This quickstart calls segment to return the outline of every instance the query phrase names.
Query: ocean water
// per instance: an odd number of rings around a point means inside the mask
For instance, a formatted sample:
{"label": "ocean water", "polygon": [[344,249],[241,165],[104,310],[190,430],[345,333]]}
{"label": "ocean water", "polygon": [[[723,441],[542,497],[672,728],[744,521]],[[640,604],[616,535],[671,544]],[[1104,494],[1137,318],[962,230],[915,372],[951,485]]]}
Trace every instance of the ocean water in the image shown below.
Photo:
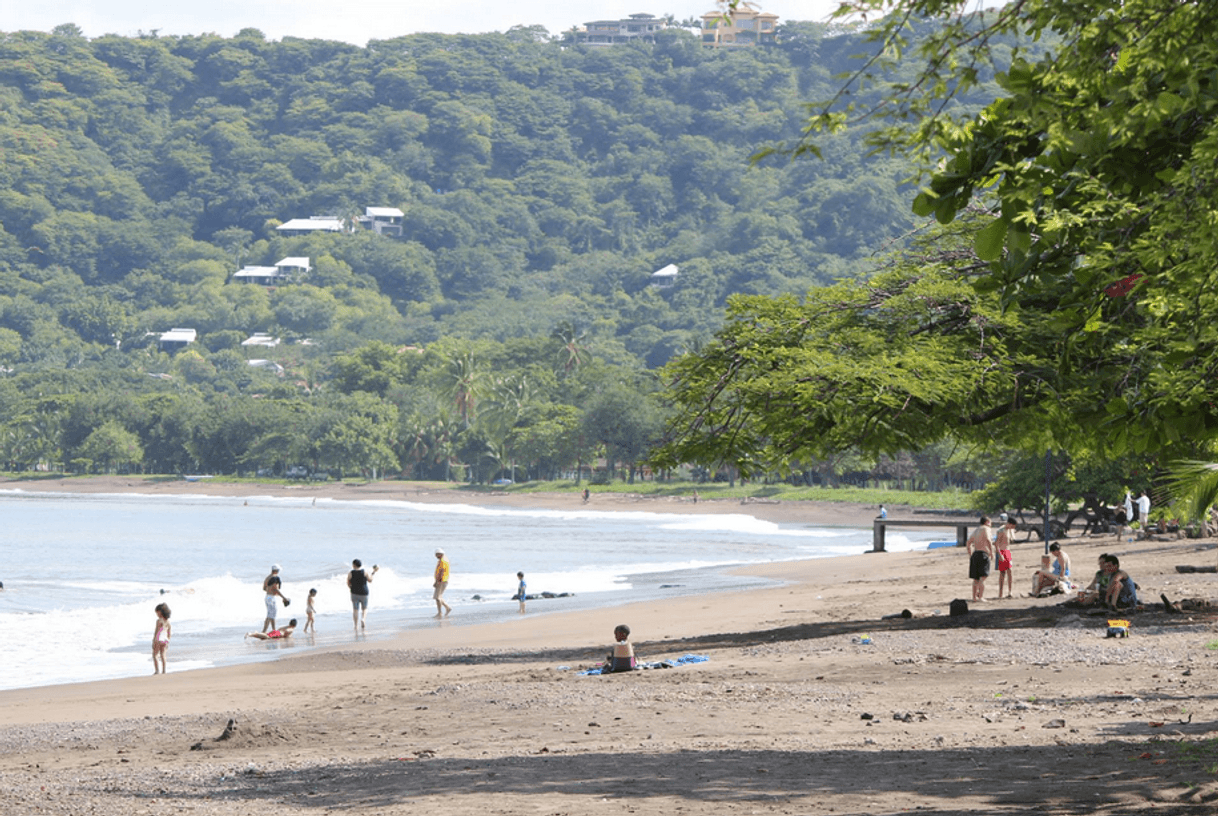
{"label": "ocean water", "polygon": [[[522,509],[397,501],[352,501],[308,498],[58,494],[0,490],[0,582],[1,690],[149,674],[155,604],[165,601],[172,609],[171,671],[272,658],[285,652],[352,641],[351,609],[345,578],[354,557],[379,568],[371,588],[368,637],[387,636],[414,627],[434,625],[431,595],[435,547],[445,548],[453,569],[446,599],[455,609],[450,624],[503,620],[515,615],[516,571],[525,571],[529,592],[571,593],[570,597],[530,602],[530,615],[746,586],[762,580],[725,574],[725,566],[861,553],[871,547],[871,529],[772,523],[741,514],[672,514],[624,511]],[[261,583],[274,562],[282,566],[283,592],[293,601],[277,621],[298,617],[302,627],[308,589],[317,588],[318,636],[268,644],[243,635],[261,629],[265,613]],[[885,546],[891,550],[922,548],[937,534],[889,530]]]}

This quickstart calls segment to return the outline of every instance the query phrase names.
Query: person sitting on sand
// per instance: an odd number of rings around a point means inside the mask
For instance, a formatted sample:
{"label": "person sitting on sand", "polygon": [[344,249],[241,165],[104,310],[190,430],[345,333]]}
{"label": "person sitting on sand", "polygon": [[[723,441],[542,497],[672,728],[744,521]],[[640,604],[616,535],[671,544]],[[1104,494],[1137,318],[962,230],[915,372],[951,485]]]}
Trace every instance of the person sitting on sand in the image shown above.
{"label": "person sitting on sand", "polygon": [[612,673],[632,671],[636,669],[636,661],[632,645],[628,641],[630,630],[629,626],[622,624],[614,628],[614,635],[615,643],[613,649],[609,654],[602,669],[602,673]]}
{"label": "person sitting on sand", "polygon": [[1072,606],[1086,607],[1101,603],[1105,597],[1109,582],[1109,576],[1104,567],[1108,554],[1100,554],[1097,559],[1099,568],[1092,580],[1084,589],[1080,591],[1079,596],[1066,604]]}
{"label": "person sitting on sand", "polygon": [[1068,555],[1061,549],[1059,544],[1055,543],[1049,547],[1051,555],[1042,555],[1042,564],[1040,569],[1035,573],[1033,581],[1033,595],[1038,596],[1048,590],[1053,590],[1061,584],[1069,584],[1070,570],[1070,563]]}
{"label": "person sitting on sand", "polygon": [[246,638],[252,637],[261,640],[283,639],[288,638],[292,635],[297,625],[297,621],[294,617],[289,623],[289,625],[280,629],[275,629],[265,633],[261,632],[250,632],[245,635]]}
{"label": "person sitting on sand", "polygon": [[1109,575],[1109,582],[1105,597],[1105,606],[1114,611],[1127,611],[1137,607],[1136,583],[1125,571],[1120,569],[1119,557],[1109,554],[1105,559],[1105,570]]}

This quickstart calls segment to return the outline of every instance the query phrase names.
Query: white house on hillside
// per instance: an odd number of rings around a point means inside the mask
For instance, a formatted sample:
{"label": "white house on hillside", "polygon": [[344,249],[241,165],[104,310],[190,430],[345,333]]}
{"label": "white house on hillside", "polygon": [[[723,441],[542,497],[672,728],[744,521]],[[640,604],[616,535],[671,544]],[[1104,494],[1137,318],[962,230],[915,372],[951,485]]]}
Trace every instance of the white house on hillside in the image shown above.
{"label": "white house on hillside", "polygon": [[674,286],[677,280],[679,273],[679,269],[677,265],[673,264],[669,264],[664,267],[654,272],[650,277],[650,285],[659,288],[668,288]]}
{"label": "white house on hillside", "polygon": [[159,349],[165,352],[172,353],[185,348],[197,340],[197,333],[196,329],[174,328],[161,334],[158,343]]}
{"label": "white house on hillside", "polygon": [[278,226],[277,231],[286,235],[298,235],[321,231],[326,232],[345,232],[343,219],[331,216],[315,216],[307,218],[294,218]]}
{"label": "white house on hillside", "polygon": [[403,229],[402,222],[404,215],[403,211],[397,208],[387,207],[366,207],[364,216],[358,218],[359,223],[366,228],[372,230],[380,235],[388,235],[400,237]]}

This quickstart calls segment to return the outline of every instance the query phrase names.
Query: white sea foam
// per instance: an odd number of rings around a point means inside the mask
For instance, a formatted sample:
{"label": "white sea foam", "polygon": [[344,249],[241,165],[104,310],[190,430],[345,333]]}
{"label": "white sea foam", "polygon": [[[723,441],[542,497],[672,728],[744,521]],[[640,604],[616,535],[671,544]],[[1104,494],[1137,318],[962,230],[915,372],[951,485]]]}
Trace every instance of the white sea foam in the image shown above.
{"label": "white sea foam", "polygon": [[[444,546],[453,567],[447,598],[465,618],[514,614],[515,572],[524,570],[530,593],[574,593],[576,604],[616,603],[637,598],[674,579],[688,592],[709,584],[708,567],[860,553],[870,548],[872,530],[771,523],[742,513],[714,514],[482,507],[475,503],[443,504],[388,500],[358,501],[310,497],[55,494],[3,489],[0,498],[9,540],[31,544],[7,548],[0,599],[0,637],[6,656],[0,667],[0,689],[148,673],[155,604],[165,601],[172,610],[171,669],[266,656],[270,647],[241,636],[262,627],[265,614],[261,584],[272,563],[282,564],[282,590],[293,602],[278,612],[279,625],[294,617],[303,625],[309,588],[317,588],[316,608],[321,632],[350,632],[351,606],[346,580],[352,557],[380,567],[371,584],[370,619],[400,626],[421,625],[435,610],[431,597],[435,547]],[[907,536],[888,531],[889,550],[917,548],[943,533]],[[566,601],[550,603],[549,608],[570,608]]]}

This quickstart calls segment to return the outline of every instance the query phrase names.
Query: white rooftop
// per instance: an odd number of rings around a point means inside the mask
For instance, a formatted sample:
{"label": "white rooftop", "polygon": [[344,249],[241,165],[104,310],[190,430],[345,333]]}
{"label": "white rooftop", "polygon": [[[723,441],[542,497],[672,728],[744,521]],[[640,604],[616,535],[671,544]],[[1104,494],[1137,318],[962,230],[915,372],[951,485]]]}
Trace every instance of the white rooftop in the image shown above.
{"label": "white rooftop", "polygon": [[679,273],[679,269],[677,265],[673,264],[669,264],[659,270],[655,271],[651,276],[653,278],[676,277]]}
{"label": "white rooftop", "polygon": [[286,257],[276,262],[275,266],[279,269],[290,268],[300,268],[306,270],[311,269],[310,262],[310,258],[306,257]]}
{"label": "white rooftop", "polygon": [[195,341],[197,337],[197,331],[194,329],[174,328],[166,332],[161,333],[160,338],[161,342],[183,342],[190,343]]}
{"label": "white rooftop", "polygon": [[267,333],[255,333],[241,343],[244,346],[260,346],[273,347],[279,345],[281,340]]}
{"label": "white rooftop", "polygon": [[283,231],[292,230],[306,230],[340,232],[344,230],[343,220],[335,217],[313,217],[309,218],[298,218],[292,219],[278,226],[277,230]]}
{"label": "white rooftop", "polygon": [[371,217],[404,217],[403,211],[397,208],[381,207],[366,207],[365,211],[365,215]]}

